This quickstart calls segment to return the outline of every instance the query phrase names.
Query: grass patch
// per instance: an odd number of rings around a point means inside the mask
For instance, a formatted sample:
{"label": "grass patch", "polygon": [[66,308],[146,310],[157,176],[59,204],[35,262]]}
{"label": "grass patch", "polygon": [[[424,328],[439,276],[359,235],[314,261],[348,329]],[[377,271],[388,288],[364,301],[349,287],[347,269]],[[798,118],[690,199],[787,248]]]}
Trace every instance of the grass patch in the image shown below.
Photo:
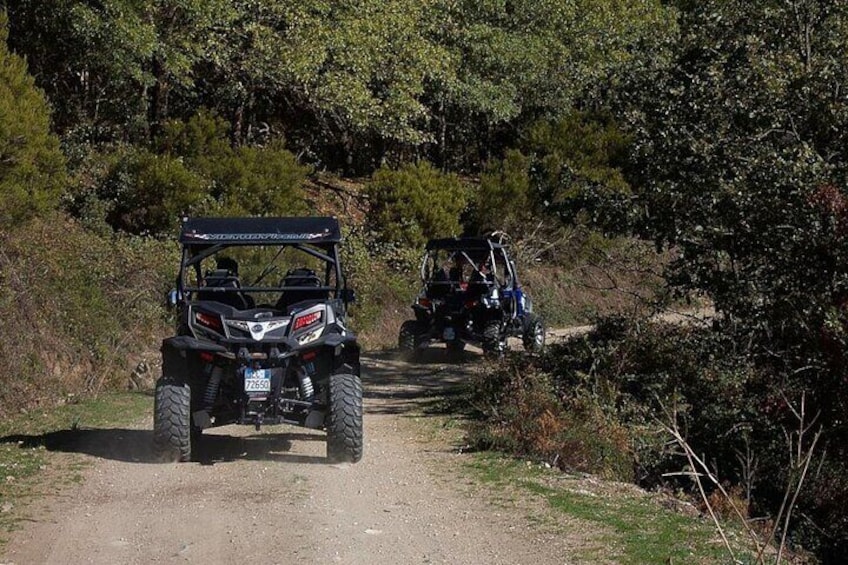
{"label": "grass patch", "polygon": [[7,542],[4,535],[17,529],[22,521],[29,519],[28,512],[33,500],[43,495],[56,493],[63,488],[83,482],[85,469],[91,464],[76,454],[50,452],[38,441],[40,436],[66,430],[85,428],[101,428],[130,425],[140,420],[152,408],[152,398],[147,394],[122,392],[103,394],[94,399],[64,405],[46,410],[27,411],[0,423],[0,520],[0,544]]}
{"label": "grass patch", "polygon": [[[722,564],[728,562],[729,558],[716,533],[712,524],[705,520],[676,513],[661,506],[652,498],[634,493],[610,492],[615,484],[566,476],[557,472],[485,452],[476,455],[468,467],[475,478],[506,496],[511,490],[513,498],[522,498],[529,493],[547,509],[553,511],[552,521],[557,524],[557,516],[574,519],[585,524],[579,531],[593,533],[576,551],[575,557],[585,562],[608,562],[610,558],[624,565],[672,563]],[[551,520],[530,513],[529,520],[550,525]]]}
{"label": "grass patch", "polygon": [[129,424],[135,422],[145,415],[152,407],[152,397],[148,394],[136,392],[116,392],[101,394],[95,398],[72,402],[45,410],[31,410],[6,420],[0,423],[0,435],[5,436],[16,434],[42,434],[65,429],[73,429],[83,427],[103,427]]}

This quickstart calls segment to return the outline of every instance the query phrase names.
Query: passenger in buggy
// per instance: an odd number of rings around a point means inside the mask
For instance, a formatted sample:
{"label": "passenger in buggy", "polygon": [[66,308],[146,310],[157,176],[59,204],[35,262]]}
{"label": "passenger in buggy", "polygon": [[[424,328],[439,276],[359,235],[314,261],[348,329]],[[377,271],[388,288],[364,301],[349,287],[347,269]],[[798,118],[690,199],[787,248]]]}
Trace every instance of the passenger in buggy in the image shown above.
{"label": "passenger in buggy", "polygon": [[449,269],[448,277],[451,282],[457,282],[461,283],[464,282],[464,278],[463,273],[465,261],[461,254],[458,253],[453,256],[454,265]]}

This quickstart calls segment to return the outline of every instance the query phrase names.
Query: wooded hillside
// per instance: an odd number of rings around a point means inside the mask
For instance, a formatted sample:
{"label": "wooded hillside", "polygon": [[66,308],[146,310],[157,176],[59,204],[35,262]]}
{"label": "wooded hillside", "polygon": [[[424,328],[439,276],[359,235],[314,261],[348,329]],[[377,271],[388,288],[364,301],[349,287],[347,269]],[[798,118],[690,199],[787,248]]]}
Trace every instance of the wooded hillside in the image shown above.
{"label": "wooded hillside", "polygon": [[[704,452],[724,482],[745,489],[746,516],[774,519],[776,539],[808,548],[827,564],[848,561],[848,400],[846,366],[848,359],[848,73],[848,1],[399,0],[327,1],[315,0],[19,0],[6,3],[0,27],[0,236],[0,304],[18,316],[24,284],[15,265],[30,264],[20,242],[41,241],[64,221],[74,235],[61,248],[104,275],[80,282],[79,289],[114,284],[113,269],[135,264],[142,247],[164,262],[169,258],[168,237],[185,214],[284,215],[312,213],[327,178],[356,178],[361,189],[350,191],[365,222],[348,234],[353,279],[377,263],[383,287],[402,304],[411,259],[425,238],[506,229],[522,262],[543,272],[550,305],[563,301],[556,280],[577,263],[592,265],[627,256],[630,282],[645,277],[664,300],[706,299],[716,307],[715,324],[695,332],[608,320],[594,338],[551,353],[537,367],[557,407],[587,410],[622,433],[616,448],[642,484],[692,488],[690,481],[663,478],[682,461],[643,441],[639,426],[668,420],[663,410],[673,405],[695,451]],[[88,238],[121,251],[109,268],[76,243]],[[168,283],[165,263],[145,267],[158,282],[144,282],[144,297],[152,302]],[[785,484],[796,484],[804,479],[794,514],[779,514]],[[363,276],[362,319],[376,323],[379,313],[367,300],[375,279]],[[116,344],[95,340],[79,346],[106,358]],[[483,445],[508,445],[491,429],[481,434]],[[786,440],[811,459],[790,458]],[[548,444],[541,456],[562,455]],[[143,323],[164,323],[150,312]],[[600,381],[608,396],[596,397]]]}

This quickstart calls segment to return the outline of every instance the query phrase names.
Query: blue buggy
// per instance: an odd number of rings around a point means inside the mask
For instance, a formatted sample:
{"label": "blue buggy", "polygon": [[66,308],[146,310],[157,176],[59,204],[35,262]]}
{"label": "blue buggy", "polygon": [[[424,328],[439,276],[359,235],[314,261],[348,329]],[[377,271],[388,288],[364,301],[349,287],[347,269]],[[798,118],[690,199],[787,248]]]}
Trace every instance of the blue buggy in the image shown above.
{"label": "blue buggy", "polygon": [[545,327],[541,318],[533,312],[532,302],[519,283],[514,262],[509,258],[506,245],[489,237],[466,237],[460,238],[433,239],[427,243],[420,271],[423,288],[412,306],[416,319],[403,322],[398,340],[400,350],[414,352],[435,343],[443,342],[451,353],[461,352],[467,343],[479,345],[486,354],[499,355],[504,351],[509,337],[520,337],[527,352],[539,353],[545,345]]}

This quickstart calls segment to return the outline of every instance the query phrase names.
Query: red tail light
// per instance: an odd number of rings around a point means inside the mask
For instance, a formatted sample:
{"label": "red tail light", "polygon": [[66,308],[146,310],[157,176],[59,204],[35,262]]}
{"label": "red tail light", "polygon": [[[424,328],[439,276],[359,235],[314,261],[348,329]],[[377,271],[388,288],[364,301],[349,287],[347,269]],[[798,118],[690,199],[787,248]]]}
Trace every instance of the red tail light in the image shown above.
{"label": "red tail light", "polygon": [[214,358],[214,354],[207,352],[199,352],[199,357],[203,362],[208,363],[212,362]]}
{"label": "red tail light", "polygon": [[297,317],[294,322],[293,331],[296,331],[300,329],[311,325],[321,321],[323,314],[321,310],[314,312]]}
{"label": "red tail light", "polygon": [[195,312],[195,319],[196,323],[202,326],[212,329],[216,331],[223,331],[223,325],[221,320],[219,316],[208,314],[201,312]]}
{"label": "red tail light", "polygon": [[430,299],[425,297],[422,297],[418,299],[418,304],[426,308],[429,308],[432,304]]}

